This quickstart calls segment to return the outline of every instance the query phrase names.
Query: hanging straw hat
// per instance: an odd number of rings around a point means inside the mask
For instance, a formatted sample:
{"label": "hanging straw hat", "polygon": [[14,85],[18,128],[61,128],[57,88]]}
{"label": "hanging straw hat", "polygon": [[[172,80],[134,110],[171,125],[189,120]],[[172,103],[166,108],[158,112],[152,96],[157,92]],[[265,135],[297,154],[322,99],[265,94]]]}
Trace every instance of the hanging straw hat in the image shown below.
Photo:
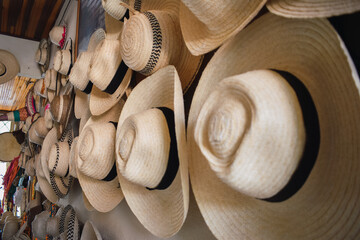
{"label": "hanging straw hat", "polygon": [[25,173],[29,176],[35,176],[35,167],[34,162],[35,164],[35,159],[33,158],[31,158],[26,162],[25,167]]}
{"label": "hanging straw hat", "polygon": [[[343,42],[326,19],[297,20],[278,17],[269,13],[259,18],[216,52],[204,71],[194,95],[189,115],[187,135],[189,149],[191,155],[189,165],[192,188],[200,210],[212,233],[219,239],[245,238],[252,239],[283,239],[286,234],[286,239],[354,239],[359,238],[358,219],[360,215],[359,198],[357,194],[359,187],[358,174],[359,160],[360,129],[358,123],[360,119],[359,78]],[[304,165],[298,161],[300,147],[297,138],[289,140],[289,135],[301,130],[301,124],[293,126],[294,119],[284,123],[284,116],[274,115],[260,125],[258,116],[278,111],[276,108],[285,108],[289,98],[259,111],[257,103],[268,104],[280,98],[279,92],[268,84],[260,89],[259,94],[253,90],[258,87],[258,81],[269,80],[269,76],[260,76],[253,73],[265,72],[284,82],[284,78],[268,70],[249,72],[260,69],[270,69],[286,71],[300,80],[290,82],[293,89],[303,87],[296,93],[298,100],[307,96],[307,103],[300,101],[306,133],[304,156],[304,161],[314,159],[315,163],[308,163],[311,168],[297,176],[296,171],[301,171]],[[294,143],[290,148],[293,152],[293,156],[286,159],[279,156],[289,153],[287,139]],[[285,184],[295,184],[301,177],[305,184],[290,188],[280,188]],[[285,93],[292,94],[290,88],[282,88]],[[287,179],[295,167],[294,178]],[[266,201],[257,197],[267,197],[276,194]],[[283,133],[284,139],[272,133]],[[307,152],[308,147],[318,148]],[[299,163],[299,170],[295,165]]]}
{"label": "hanging straw hat", "polygon": [[192,54],[198,56],[210,52],[218,47],[245,27],[257,14],[265,4],[267,0],[254,0],[250,1],[246,0],[230,1],[219,1],[187,0],[182,0],[180,7],[180,21],[181,29],[186,45]]}
{"label": "hanging straw hat", "polygon": [[52,203],[56,203],[58,200],[58,198],[51,186],[48,180],[47,180],[42,167],[41,158],[40,154],[36,154],[38,155],[35,155],[35,166],[36,174],[38,181],[40,187],[42,192],[48,200],[52,202]]}
{"label": "hanging straw hat", "polygon": [[69,75],[72,67],[72,61],[73,57],[72,54],[73,50],[72,49],[72,41],[70,38],[69,40],[66,44],[65,49],[58,50],[55,55],[54,60],[54,70],[64,75]]}
{"label": "hanging straw hat", "polygon": [[102,240],[101,234],[100,234],[98,230],[94,225],[92,221],[89,220],[85,222],[82,232],[80,240]]}
{"label": "hanging straw hat", "polygon": [[116,103],[114,107],[102,115],[98,116],[94,116],[89,119],[85,125],[79,137],[75,151],[75,155],[76,173],[83,192],[90,203],[98,212],[108,212],[117,206],[123,198],[122,192],[119,186],[119,182],[117,176],[115,161],[115,146],[116,122],[118,121],[119,115],[123,106],[122,100],[120,103]]}
{"label": "hanging straw hat", "polygon": [[76,151],[78,139],[80,137],[75,137],[73,140],[70,151],[69,155],[69,172],[70,176],[77,178],[76,169],[76,162],[75,158],[76,156],[75,154],[77,150]]}
{"label": "hanging straw hat", "polygon": [[64,48],[63,47],[65,43],[66,38],[67,30],[66,26],[54,26],[50,32],[49,31],[49,35],[51,42],[58,46],[60,46],[60,48]]}
{"label": "hanging straw hat", "polygon": [[40,70],[42,74],[45,73],[48,69],[50,61],[51,49],[49,42],[47,39],[43,39],[39,42],[39,46],[35,56],[35,60],[38,64],[39,63]]}
{"label": "hanging straw hat", "polygon": [[16,58],[13,54],[5,50],[0,49],[0,84],[2,84],[11,80],[15,78],[15,77],[20,71],[20,67],[19,63]]}
{"label": "hanging straw hat", "polygon": [[345,14],[353,13],[360,10],[360,2],[352,0],[315,0],[311,1],[301,0],[269,0],[266,6],[273,13],[284,17],[295,18],[323,18]]}
{"label": "hanging straw hat", "polygon": [[47,104],[45,107],[44,119],[45,121],[45,127],[50,130],[51,128],[52,130],[53,125],[52,114],[51,116],[50,108],[50,104]]}
{"label": "hanging straw hat", "polygon": [[47,98],[47,88],[46,88],[44,79],[40,79],[36,81],[34,85],[34,93],[45,98]]}
{"label": "hanging straw hat", "polygon": [[36,119],[31,125],[28,131],[28,136],[29,142],[39,145],[43,145],[42,144],[44,140],[44,138],[43,137],[39,137],[36,133],[36,125],[37,125],[36,123],[38,119]]}
{"label": "hanging straw hat", "polygon": [[9,240],[13,237],[12,236],[16,234],[16,233],[19,229],[19,223],[18,218],[13,215],[9,215],[6,219],[5,221],[5,225],[4,225],[2,233],[2,237],[1,239],[5,240]]}
{"label": "hanging straw hat", "polygon": [[45,118],[43,117],[39,117],[33,124],[34,130],[36,135],[41,138],[45,138],[50,129],[47,128],[45,122]]}
{"label": "hanging straw hat", "polygon": [[118,0],[102,0],[102,5],[106,13],[108,14],[115,19],[123,22],[125,18],[129,19],[129,13],[128,9],[123,6],[120,5],[121,2],[125,2],[126,1]]}
{"label": "hanging straw hat", "polygon": [[35,99],[34,98],[32,88],[27,94],[25,102],[25,106],[28,112],[31,116],[35,115],[37,112]]}
{"label": "hanging straw hat", "polygon": [[[53,118],[53,120],[61,125],[62,129],[66,129],[67,126],[69,121],[72,110],[73,104],[73,98],[72,94],[70,95],[65,95],[55,96],[53,100],[50,104],[50,109],[51,115]],[[61,128],[58,128],[59,131],[60,129],[60,133],[58,133],[58,135],[62,133]]]}
{"label": "hanging straw hat", "polygon": [[116,157],[120,184],[127,202],[132,211],[141,223],[154,235],[163,238],[170,237],[178,232],[186,219],[189,201],[189,190],[186,141],[185,136],[185,122],[182,87],[178,75],[174,66],[166,66],[138,84],[133,90],[126,102],[120,117],[116,137]]}
{"label": "hanging straw hat", "polygon": [[[132,74],[132,70],[128,68],[122,60],[119,52],[121,43],[118,39],[123,27],[123,23],[118,21],[116,23],[106,20],[106,34],[105,39],[100,42],[95,49],[90,67],[89,76],[88,74],[89,79],[94,85],[91,90],[89,106],[90,110],[93,115],[101,115],[118,103],[128,86],[130,82]],[[106,15],[105,19],[112,18]]]}
{"label": "hanging straw hat", "polygon": [[46,233],[51,236],[55,239],[77,240],[80,236],[79,235],[79,223],[75,212],[71,205],[68,205],[64,208],[59,208],[59,209],[54,217],[49,218],[45,225]]}
{"label": "hanging straw hat", "polygon": [[34,237],[38,239],[45,240],[46,238],[47,233],[46,232],[46,224],[49,220],[50,218],[49,213],[48,211],[44,211],[37,215],[36,215],[34,220],[31,225],[32,232]]}
{"label": "hanging straw hat", "polygon": [[48,69],[46,72],[44,80],[45,84],[45,87],[49,90],[55,91],[60,88],[60,81],[58,77],[58,74],[56,70],[52,68],[53,69]]}
{"label": "hanging straw hat", "polygon": [[[198,56],[194,56],[190,53],[185,44],[181,35],[180,25],[178,13],[180,0],[166,0],[161,4],[156,1],[143,1],[148,4],[145,6],[141,5],[141,13],[135,11],[135,15],[131,16],[124,26],[121,36],[121,43],[120,52],[123,60],[128,67],[142,74],[147,76],[168,65],[174,65],[178,71],[184,92],[186,91],[193,81],[198,71],[202,61],[202,57]],[[130,6],[135,5],[135,1],[130,1]]]}

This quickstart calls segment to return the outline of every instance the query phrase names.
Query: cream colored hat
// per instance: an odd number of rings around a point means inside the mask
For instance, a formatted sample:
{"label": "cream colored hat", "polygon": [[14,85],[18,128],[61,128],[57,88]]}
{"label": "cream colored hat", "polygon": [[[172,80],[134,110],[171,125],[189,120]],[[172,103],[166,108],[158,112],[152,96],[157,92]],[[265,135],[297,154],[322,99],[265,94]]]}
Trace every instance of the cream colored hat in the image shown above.
{"label": "cream colored hat", "polygon": [[77,149],[77,144],[79,137],[75,137],[73,140],[70,151],[69,156],[69,172],[70,176],[77,178],[76,169],[76,159],[75,161],[76,156],[75,153],[77,152],[76,147]]}
{"label": "cream colored hat", "polygon": [[[217,51],[204,71],[194,95],[189,115],[187,135],[190,154],[189,168],[192,187],[197,203],[205,221],[217,239],[284,239],[331,239],[359,238],[359,227],[356,220],[360,217],[359,197],[356,193],[360,185],[358,178],[359,157],[360,131],[358,123],[360,119],[359,78],[343,42],[326,19],[298,20],[278,17],[269,13],[260,17]],[[290,88],[284,77],[267,69],[284,71],[297,78],[288,80],[292,87]],[[296,101],[300,103],[303,119],[300,118]],[[307,166],[298,160],[302,153]],[[306,139],[303,135],[302,125],[305,125]],[[305,182],[296,186],[298,180]],[[281,97],[285,93],[292,97]],[[275,80],[274,84],[264,82]],[[261,108],[268,103],[268,109]],[[260,120],[267,115],[267,121]],[[292,115],[291,119],[282,114]],[[280,87],[278,92],[273,87]]]}
{"label": "cream colored hat", "polygon": [[[142,74],[147,76],[168,65],[174,65],[178,71],[184,92],[186,91],[193,81],[198,71],[202,61],[202,57],[191,55],[186,46],[181,35],[179,19],[178,13],[180,1],[168,0],[159,5],[158,1],[143,1],[148,3],[148,9],[141,6],[142,13],[137,12],[125,23],[121,36],[121,46],[120,51],[122,59],[128,67]],[[173,3],[169,6],[165,2]],[[136,4],[131,1],[130,4]]]}
{"label": "cream colored hat", "polygon": [[117,206],[124,197],[120,188],[116,170],[115,159],[115,145],[116,123],[118,120],[123,105],[123,101],[122,104],[118,103],[108,111],[102,115],[98,116],[94,116],[89,119],[85,125],[79,137],[75,151],[76,171],[78,179],[84,194],[94,208],[100,212],[108,212]]}
{"label": "cream colored hat", "polygon": [[46,232],[46,225],[50,218],[49,216],[49,212],[48,211],[44,211],[37,215],[36,215],[34,220],[31,225],[32,232],[34,237],[38,239],[43,239],[45,240],[46,238],[47,233]]}
{"label": "cream colored hat", "polygon": [[[102,5],[104,9],[107,13],[108,14],[115,19],[123,22],[125,18],[128,19],[129,17],[129,13],[128,9],[120,5],[120,2],[125,2],[127,1],[117,0],[102,0]],[[137,1],[140,2],[141,4],[141,1]]]}
{"label": "cream colored hat", "polygon": [[141,223],[154,235],[163,238],[171,237],[178,232],[186,219],[189,201],[189,191],[187,153],[185,135],[185,121],[183,95],[180,81],[174,66],[166,66],[138,84],[133,90],[126,102],[120,117],[116,137],[116,157],[120,184],[127,202],[132,211]]}
{"label": "cream colored hat", "polygon": [[104,40],[99,43],[94,52],[93,59],[90,68],[89,79],[94,85],[91,92],[89,105],[91,113],[94,115],[101,115],[115,105],[121,98],[128,86],[130,82],[132,74],[132,70],[128,68],[121,58],[120,53],[120,42],[117,38],[121,32],[123,27],[123,23],[119,22],[111,26],[106,25],[107,29],[110,28],[111,35],[108,31]]}
{"label": "cream colored hat", "polygon": [[2,233],[2,239],[4,240],[8,240],[12,239],[12,236],[15,235],[19,228],[19,225],[18,218],[13,215],[9,215],[6,219],[4,227]]}
{"label": "cream colored hat", "polygon": [[53,125],[53,121],[52,116],[50,110],[50,104],[47,104],[45,107],[44,119],[45,121],[45,126],[48,130],[52,129]]}
{"label": "cream colored hat", "polygon": [[54,121],[59,123],[63,126],[64,130],[68,124],[72,109],[73,101],[73,96],[69,95],[61,95],[59,96],[55,96],[53,100],[50,104],[50,111]]}
{"label": "cream colored hat", "polygon": [[45,138],[45,137],[49,131],[49,130],[46,126],[45,122],[45,118],[43,117],[39,117],[33,124],[33,125],[35,132],[36,135],[41,138]]}
{"label": "cream colored hat", "polygon": [[49,31],[49,35],[51,42],[58,46],[60,46],[60,48],[64,48],[63,47],[65,43],[67,33],[67,29],[66,26],[54,26],[50,32]]}
{"label": "cream colored hat", "polygon": [[0,84],[2,84],[11,80],[14,79],[16,75],[20,72],[20,66],[18,61],[14,55],[8,51],[0,49]]}
{"label": "cream colored hat", "polygon": [[102,238],[99,232],[95,226],[94,225],[92,221],[89,220],[85,222],[82,232],[80,240],[102,240]]}
{"label": "cream colored hat", "polygon": [[54,70],[64,75],[69,75],[72,67],[72,43],[71,39],[70,39],[65,47],[65,49],[58,50],[55,55],[54,60]]}
{"label": "cream colored hat", "polygon": [[[52,202],[52,203],[56,203],[58,200],[58,198],[51,186],[49,182],[46,178],[46,176],[44,173],[41,161],[42,156],[40,154],[36,154],[38,155],[35,155],[35,162],[36,174],[40,188],[42,192],[48,200]],[[51,130],[49,133],[50,134]]]}
{"label": "cream colored hat", "polygon": [[36,124],[37,126],[36,122],[39,120],[37,118],[30,126],[30,127],[28,131],[28,136],[29,142],[39,145],[43,145],[42,144],[44,140],[44,138],[43,137],[39,137],[36,133]]}
{"label": "cream colored hat", "polygon": [[36,81],[34,85],[34,93],[45,98],[47,98],[47,87],[46,89],[44,79],[40,79]]}
{"label": "cream colored hat", "polygon": [[311,1],[303,0],[269,0],[266,6],[273,13],[284,17],[295,18],[322,18],[347,14],[353,13],[360,10],[360,2],[356,0],[315,0]]}
{"label": "cream colored hat", "polygon": [[8,132],[0,134],[0,160],[3,161],[11,162],[14,158],[18,156],[21,150],[21,146],[17,141],[15,137],[12,133]]}
{"label": "cream colored hat", "polygon": [[46,88],[49,90],[55,91],[60,88],[60,80],[59,80],[57,71],[54,69],[48,69],[46,72],[44,80]]}
{"label": "cream colored hat", "polygon": [[245,27],[257,14],[265,4],[267,0],[251,0],[253,1],[243,0],[233,1],[229,0],[225,1],[193,0],[182,0],[180,7],[180,21],[181,29],[186,45],[192,54],[198,56],[210,52],[218,47]]}
{"label": "cream colored hat", "polygon": [[40,70],[42,74],[47,71],[48,67],[49,67],[51,51],[49,50],[51,49],[49,45],[50,45],[48,40],[46,39],[42,39],[39,43],[39,45],[35,55],[35,62],[37,62],[39,64]]}
{"label": "cream colored hat", "polygon": [[65,234],[64,239],[71,240],[79,239],[79,223],[74,210],[71,206],[72,205],[69,205],[64,208],[60,208],[54,217],[50,218],[46,223],[46,230],[47,234],[55,238],[56,239],[63,239],[61,234]]}
{"label": "cream colored hat", "polygon": [[26,162],[25,167],[25,173],[29,176],[35,176],[35,159],[33,158],[31,158]]}

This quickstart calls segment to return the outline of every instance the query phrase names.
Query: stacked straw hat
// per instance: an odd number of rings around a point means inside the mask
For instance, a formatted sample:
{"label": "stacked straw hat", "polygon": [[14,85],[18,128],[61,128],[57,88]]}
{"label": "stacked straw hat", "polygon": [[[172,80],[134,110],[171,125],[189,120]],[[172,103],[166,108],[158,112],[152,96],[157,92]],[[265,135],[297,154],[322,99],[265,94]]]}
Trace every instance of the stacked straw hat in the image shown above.
{"label": "stacked straw hat", "polygon": [[53,125],[53,121],[52,116],[50,110],[50,104],[47,104],[45,107],[44,119],[45,121],[45,127],[50,130],[51,128],[52,130]]}
{"label": "stacked straw hat", "polygon": [[63,49],[57,51],[54,58],[54,70],[55,70],[63,75],[69,75],[72,67],[73,57],[72,41],[73,40],[69,39]]}
{"label": "stacked straw hat", "polygon": [[20,72],[20,67],[19,63],[14,55],[8,51],[0,49],[0,84],[2,84],[11,80],[15,78],[18,73]]}
{"label": "stacked straw hat", "polygon": [[27,161],[26,160],[25,167],[25,173],[29,176],[35,176],[35,160],[33,157],[31,158]]}
{"label": "stacked straw hat", "polygon": [[64,48],[63,47],[65,43],[66,38],[67,30],[66,26],[54,26],[50,32],[49,31],[49,35],[51,42],[58,46],[60,46],[60,48]]}
{"label": "stacked straw hat", "polygon": [[[128,19],[129,17],[129,10],[120,4],[120,3],[124,1],[118,0],[102,0],[102,5],[104,9],[107,13],[108,14],[115,19],[123,22],[125,18]],[[142,2],[140,1],[139,1],[140,3]]]}
{"label": "stacked straw hat", "polygon": [[198,56],[194,56],[190,53],[185,44],[181,35],[180,25],[178,13],[180,1],[176,0],[156,1],[143,1],[141,7],[135,4],[138,1],[130,1],[130,7],[134,6],[138,9],[133,16],[131,16],[124,26],[124,29],[121,36],[121,46],[120,50],[123,60],[129,68],[142,74],[147,76],[168,65],[174,65],[178,72],[182,83],[182,87],[185,93],[191,84],[197,73],[202,61],[202,57]]}
{"label": "stacked straw hat", "polygon": [[34,85],[34,93],[45,98],[47,98],[47,88],[46,88],[44,79],[43,78],[38,80],[37,80]]}
{"label": "stacked straw hat", "polygon": [[[43,127],[44,127],[37,124],[37,122],[39,119],[39,118],[35,120],[34,120],[30,126],[28,132],[28,136],[29,142],[39,145],[43,145],[42,144],[44,140],[44,137],[42,137],[39,135],[38,135],[36,131],[38,127],[39,129]],[[39,130],[40,133],[43,130]]]}
{"label": "stacked straw hat", "polygon": [[123,28],[123,23],[114,19],[106,14],[105,17],[106,32],[105,39],[100,42],[95,49],[90,67],[89,76],[88,74],[89,80],[94,84],[91,91],[89,105],[92,115],[100,115],[107,111],[117,103],[118,103],[128,86],[130,82],[132,74],[132,70],[128,68],[122,60],[120,53],[120,47],[121,43],[118,39]]}
{"label": "stacked straw hat", "polygon": [[174,66],[166,66],[138,84],[133,90],[126,102],[120,116],[116,137],[116,157],[120,184],[127,202],[132,211],[145,228],[158,237],[167,238],[177,233],[183,225],[187,215],[189,200],[189,188],[187,154],[185,135],[185,119],[182,86]]}
{"label": "stacked straw hat", "polygon": [[[46,233],[56,239],[59,239],[55,237],[60,237],[60,239],[77,240],[79,239],[79,223],[77,217],[73,208],[69,205],[64,208],[59,208],[59,209],[54,217],[52,217],[47,221],[45,225]],[[61,238],[64,233],[66,238]]]}
{"label": "stacked straw hat", "polygon": [[[359,227],[357,223],[360,216],[359,195],[360,178],[357,170],[360,166],[358,147],[360,143],[360,115],[359,78],[343,42],[326,19],[299,20],[282,18],[269,13],[260,17],[217,51],[204,71],[194,95],[189,115],[187,135],[190,155],[189,165],[192,188],[201,213],[213,234],[219,239],[281,239],[285,237],[289,239],[359,239]],[[280,74],[269,69],[288,72]]]}
{"label": "stacked straw hat", "polygon": [[35,55],[35,62],[37,62],[39,64],[41,72],[44,73],[48,68],[50,60],[50,48],[49,43],[47,39],[42,39],[39,44],[38,48]]}
{"label": "stacked straw hat", "polygon": [[116,168],[115,159],[115,147],[116,123],[124,103],[121,101],[120,103],[116,103],[114,107],[102,115],[98,116],[92,116],[86,123],[79,137],[75,151],[75,155],[76,173],[83,192],[91,205],[99,212],[108,212],[117,206],[123,198],[123,195],[119,185]]}
{"label": "stacked straw hat", "polygon": [[36,135],[41,138],[45,138],[50,129],[47,128],[45,122],[45,118],[43,117],[39,117],[33,124],[34,130]]}
{"label": "stacked straw hat", "polygon": [[2,235],[1,235],[3,240],[8,240],[12,239],[12,236],[15,235],[19,228],[19,219],[12,214],[8,216],[7,216],[5,220],[5,224],[2,231]]}
{"label": "stacked straw hat", "polygon": [[32,116],[36,114],[37,112],[35,98],[34,99],[32,88],[27,94],[25,102],[25,106],[29,114],[30,115]]}
{"label": "stacked straw hat", "polygon": [[50,104],[50,109],[51,115],[55,123],[61,125],[57,128],[58,132],[58,137],[60,136],[67,127],[72,112],[73,106],[73,94],[69,94],[71,95],[65,95],[55,96],[53,100]]}
{"label": "stacked straw hat", "polygon": [[[38,154],[36,155],[35,156],[35,169],[37,178],[40,188],[42,192],[48,200],[52,202],[52,203],[56,203],[58,200],[58,198],[51,186],[43,170],[41,160],[41,156],[42,155]],[[51,130],[49,133],[50,134]]]}
{"label": "stacked straw hat", "polygon": [[99,233],[98,229],[94,226],[93,222],[89,220],[90,221],[86,221],[83,228],[80,240],[102,240],[101,234]]}
{"label": "stacked straw hat", "polygon": [[180,9],[180,21],[181,29],[186,45],[192,54],[198,56],[210,52],[218,47],[245,27],[257,14],[265,4],[267,0],[254,0],[250,1],[246,0],[230,1],[214,1],[192,0],[181,0]]}
{"label": "stacked straw hat", "polygon": [[355,0],[315,0],[311,1],[301,0],[269,0],[266,6],[273,13],[284,17],[295,18],[300,18],[327,17],[336,16],[344,14],[348,14],[353,13],[360,10],[360,2]]}

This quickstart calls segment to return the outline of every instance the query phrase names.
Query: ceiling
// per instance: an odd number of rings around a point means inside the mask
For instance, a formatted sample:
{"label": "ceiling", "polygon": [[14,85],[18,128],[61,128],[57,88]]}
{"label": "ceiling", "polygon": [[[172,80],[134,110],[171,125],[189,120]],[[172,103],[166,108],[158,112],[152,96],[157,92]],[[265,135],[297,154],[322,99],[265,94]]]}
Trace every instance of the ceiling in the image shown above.
{"label": "ceiling", "polygon": [[0,34],[10,35],[16,37],[39,41],[43,38],[47,38],[52,27],[54,25],[58,15],[65,0],[0,0]]}

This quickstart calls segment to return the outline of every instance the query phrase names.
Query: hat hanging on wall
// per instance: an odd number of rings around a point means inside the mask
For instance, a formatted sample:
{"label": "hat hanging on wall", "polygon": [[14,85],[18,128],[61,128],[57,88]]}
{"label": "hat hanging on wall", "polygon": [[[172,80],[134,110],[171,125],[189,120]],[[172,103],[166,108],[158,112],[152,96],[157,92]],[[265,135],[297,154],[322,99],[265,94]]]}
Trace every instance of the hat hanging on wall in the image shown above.
{"label": "hat hanging on wall", "polygon": [[47,88],[46,88],[44,79],[43,78],[38,80],[37,80],[34,85],[34,89],[33,89],[35,94],[41,96],[45,98],[47,98]]}
{"label": "hat hanging on wall", "polygon": [[50,104],[50,109],[51,115],[54,121],[54,124],[59,124],[60,126],[61,127],[57,128],[58,132],[58,136],[59,138],[63,131],[67,128],[70,117],[72,113],[73,105],[73,98],[74,100],[73,94],[69,94],[71,95],[65,95],[55,96],[51,103]]}
{"label": "hat hanging on wall", "polygon": [[15,137],[11,132],[6,132],[8,133],[4,133],[0,134],[0,160],[2,161],[6,161],[10,162],[11,161],[16,157],[18,156],[21,150],[21,146],[17,141]]}
{"label": "hat hanging on wall", "polygon": [[39,44],[39,46],[36,52],[35,57],[35,63],[36,61],[39,65],[42,73],[46,72],[49,66],[50,58],[50,49],[49,43],[47,39],[42,39]]}
{"label": "hat hanging on wall", "polygon": [[82,232],[80,240],[102,240],[101,234],[100,233],[91,220],[89,220],[85,222]]}
{"label": "hat hanging on wall", "polygon": [[15,78],[20,71],[20,66],[18,61],[14,55],[8,51],[1,49],[0,50],[0,84],[2,84],[11,80]]}
{"label": "hat hanging on wall", "polygon": [[[358,189],[360,185],[358,170],[360,164],[359,160],[360,129],[358,124],[360,116],[359,78],[343,42],[326,19],[286,19],[269,13],[260,17],[219,49],[205,68],[193,97],[189,115],[187,134],[190,157],[189,165],[192,188],[197,202],[205,221],[217,239],[245,238],[254,239],[260,238],[273,239],[283,239],[285,232],[288,239],[300,239],[359,238],[359,228],[356,223],[360,213]],[[288,197],[273,201],[264,199],[272,199],[285,189],[292,179],[299,180],[299,175],[291,174],[302,166],[299,157],[303,153],[306,157],[303,161],[314,159],[315,163],[309,171],[307,179]],[[295,84],[269,69],[285,71],[299,79]],[[305,108],[301,100],[308,92],[310,98]],[[308,146],[315,147],[319,147],[306,155]],[[309,116],[307,112],[312,107],[314,113]],[[285,114],[294,116],[288,122]],[[299,112],[296,101],[300,103],[302,112]],[[304,86],[298,93],[295,86]],[[318,132],[318,143],[313,138]],[[306,126],[304,135],[302,126]]]}
{"label": "hat hanging on wall", "polygon": [[246,0],[232,1],[218,1],[214,2],[198,0],[181,0],[180,7],[180,20],[181,30],[187,47],[193,55],[201,55],[210,52],[218,47],[245,27],[257,14],[265,4],[267,0],[254,0],[250,1]]}
{"label": "hat hanging on wall", "polygon": [[177,233],[182,226],[187,216],[189,201],[189,188],[187,154],[185,131],[185,119],[182,86],[174,66],[166,66],[138,84],[133,90],[126,102],[120,115],[116,137],[116,146],[115,150],[120,184],[129,207],[146,229],[156,236],[163,238],[167,238]]}
{"label": "hat hanging on wall", "polygon": [[54,70],[55,70],[63,75],[69,75],[73,64],[73,56],[72,41],[70,38],[66,43],[63,49],[57,51],[54,58]]}
{"label": "hat hanging on wall", "polygon": [[37,114],[36,104],[35,99],[33,95],[33,89],[30,89],[28,93],[27,94],[25,102],[25,106],[30,116],[33,116],[36,112]]}
{"label": "hat hanging on wall", "polygon": [[284,17],[295,18],[324,18],[334,16],[353,13],[360,10],[360,2],[355,0],[317,0],[312,1],[300,0],[270,0],[266,5],[270,12]]}
{"label": "hat hanging on wall", "polygon": [[102,5],[104,9],[110,16],[119,21],[124,21],[124,18],[129,18],[129,13],[128,9],[120,5],[121,0],[102,0]]}
{"label": "hat hanging on wall", "polygon": [[35,238],[40,239],[46,239],[47,232],[46,231],[46,225],[50,218],[49,216],[49,212],[47,211],[42,211],[42,212],[35,216],[35,218],[31,225],[31,229],[33,234]]}
{"label": "hat hanging on wall", "polygon": [[[183,90],[185,93],[193,81],[198,71],[202,61],[202,57],[192,55],[187,48],[184,42],[181,34],[179,18],[179,0],[167,0],[165,1],[145,1],[141,2],[141,8],[136,6],[141,13],[136,11],[125,24],[121,36],[121,42],[120,53],[125,64],[130,68],[144,75],[148,76],[165,66],[173,64],[176,68],[182,83]],[[129,4],[135,7],[137,1],[130,1]]]}
{"label": "hat hanging on wall", "polygon": [[108,212],[117,206],[124,197],[120,188],[116,170],[115,159],[115,145],[116,123],[124,103],[121,100],[121,103],[116,103],[114,107],[100,116],[92,116],[86,123],[79,137],[75,151],[75,157],[76,173],[83,192],[91,205],[99,212]]}
{"label": "hat hanging on wall", "polygon": [[63,48],[64,45],[66,40],[67,29],[66,26],[62,25],[64,26],[54,26],[49,33],[49,35],[51,42],[58,46],[60,46],[60,48]]}

